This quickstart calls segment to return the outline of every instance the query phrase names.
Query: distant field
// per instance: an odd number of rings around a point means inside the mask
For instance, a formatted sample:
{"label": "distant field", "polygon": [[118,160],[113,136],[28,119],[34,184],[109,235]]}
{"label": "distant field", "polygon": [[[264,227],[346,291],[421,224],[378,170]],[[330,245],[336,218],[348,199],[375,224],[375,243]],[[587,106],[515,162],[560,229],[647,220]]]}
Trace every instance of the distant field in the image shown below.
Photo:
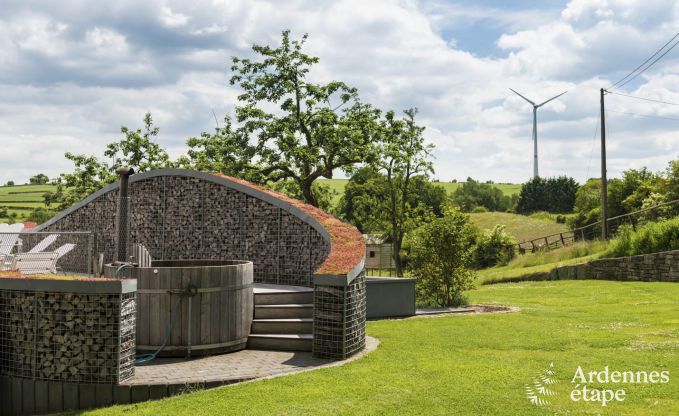
{"label": "distant field", "polygon": [[500,224],[505,225],[507,232],[511,234],[519,242],[524,241],[552,234],[569,231],[569,228],[564,224],[560,224],[547,219],[537,219],[517,214],[494,212],[488,212],[486,213],[474,213],[470,214],[473,223],[478,227],[484,230],[492,229],[495,225]]}
{"label": "distant field", "polygon": [[[25,219],[28,214],[35,208],[44,206],[43,198],[43,194],[54,189],[54,185],[17,185],[15,186],[4,186],[0,187],[0,209],[7,208],[9,215],[16,213],[17,221],[21,221]],[[7,222],[8,218],[0,218],[0,222]]]}
{"label": "distant field", "polygon": [[[344,188],[349,181],[346,179],[321,179],[319,182],[330,187],[330,189],[336,192],[333,199],[333,205],[337,204],[344,191]],[[506,195],[518,194],[522,184],[493,184],[493,186],[501,190]],[[442,186],[448,194],[452,194],[460,186],[465,182],[458,182],[454,183],[450,182],[433,182],[434,185]]]}

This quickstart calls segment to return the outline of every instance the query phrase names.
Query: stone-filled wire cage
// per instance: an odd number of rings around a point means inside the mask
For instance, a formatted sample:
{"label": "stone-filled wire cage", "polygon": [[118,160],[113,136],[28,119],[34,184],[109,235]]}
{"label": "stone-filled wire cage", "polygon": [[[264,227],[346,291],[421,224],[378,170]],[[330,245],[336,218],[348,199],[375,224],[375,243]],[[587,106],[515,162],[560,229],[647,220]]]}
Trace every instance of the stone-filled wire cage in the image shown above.
{"label": "stone-filled wire cage", "polygon": [[46,292],[1,290],[0,295],[0,375],[28,379],[54,381],[66,381],[74,383],[93,383],[116,384],[134,375],[135,333],[135,293],[108,294]]}
{"label": "stone-filled wire cage", "polygon": [[365,345],[366,299],[365,273],[363,272],[347,286],[316,286],[314,293],[314,350],[319,358],[344,359],[363,349]]}

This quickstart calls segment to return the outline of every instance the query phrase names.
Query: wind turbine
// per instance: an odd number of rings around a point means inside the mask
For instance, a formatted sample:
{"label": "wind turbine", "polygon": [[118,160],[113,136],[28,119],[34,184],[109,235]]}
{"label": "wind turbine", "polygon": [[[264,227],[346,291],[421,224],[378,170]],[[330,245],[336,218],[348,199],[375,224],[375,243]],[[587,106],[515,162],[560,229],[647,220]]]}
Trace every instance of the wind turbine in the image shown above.
{"label": "wind turbine", "polygon": [[516,91],[510,88],[510,90],[522,98],[533,106],[533,128],[532,137],[534,145],[534,157],[533,174],[534,178],[538,177],[538,156],[537,133],[537,109],[542,106],[555,99],[565,94],[567,91],[557,95],[539,104],[536,104],[532,101],[527,98]]}

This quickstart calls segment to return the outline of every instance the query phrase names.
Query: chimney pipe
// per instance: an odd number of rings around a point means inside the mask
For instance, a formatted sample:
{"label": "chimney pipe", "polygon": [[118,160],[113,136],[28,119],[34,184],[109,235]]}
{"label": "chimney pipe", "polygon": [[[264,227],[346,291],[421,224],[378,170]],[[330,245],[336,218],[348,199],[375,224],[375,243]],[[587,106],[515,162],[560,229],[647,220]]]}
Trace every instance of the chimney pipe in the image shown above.
{"label": "chimney pipe", "polygon": [[129,209],[129,202],[128,191],[129,177],[135,173],[133,168],[121,167],[116,170],[116,172],[120,177],[120,182],[119,191],[116,229],[117,235],[117,241],[115,257],[115,263],[125,263],[129,262],[128,249],[129,223],[128,211]]}

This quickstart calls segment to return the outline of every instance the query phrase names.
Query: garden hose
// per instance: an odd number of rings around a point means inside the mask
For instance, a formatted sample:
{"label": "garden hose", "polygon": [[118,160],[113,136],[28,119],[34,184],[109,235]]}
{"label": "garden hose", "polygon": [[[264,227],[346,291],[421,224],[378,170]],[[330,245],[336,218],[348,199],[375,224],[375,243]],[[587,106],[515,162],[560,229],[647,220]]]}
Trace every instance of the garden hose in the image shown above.
{"label": "garden hose", "polygon": [[173,305],[171,312],[171,318],[168,324],[163,342],[159,348],[155,352],[143,355],[135,356],[135,365],[147,363],[155,359],[160,352],[164,349],[169,339],[175,323],[177,312],[182,299],[186,297],[189,298],[196,296],[198,293],[198,289],[194,284],[190,284],[180,291],[176,290],[170,290],[166,293],[171,294],[178,294],[179,296]]}

